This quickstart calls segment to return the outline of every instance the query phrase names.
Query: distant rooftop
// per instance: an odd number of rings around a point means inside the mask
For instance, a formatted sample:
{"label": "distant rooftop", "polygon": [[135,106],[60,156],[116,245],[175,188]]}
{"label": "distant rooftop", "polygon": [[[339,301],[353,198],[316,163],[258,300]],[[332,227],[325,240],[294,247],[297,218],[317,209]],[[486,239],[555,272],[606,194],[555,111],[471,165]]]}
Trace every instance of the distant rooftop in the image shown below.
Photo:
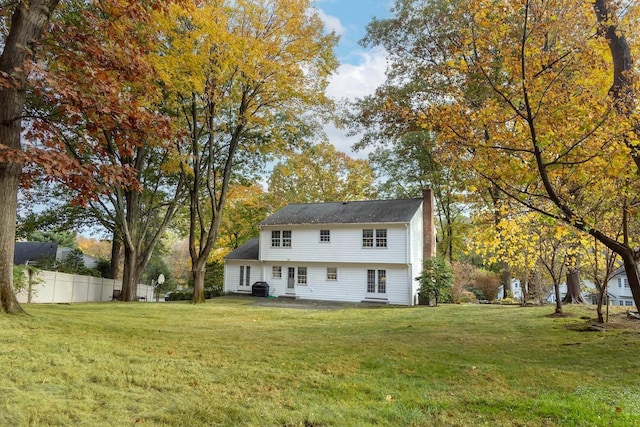
{"label": "distant rooftop", "polygon": [[15,242],[14,253],[14,265],[22,265],[28,261],[31,263],[46,258],[56,259],[58,244],[54,242]]}
{"label": "distant rooftop", "polygon": [[281,209],[261,222],[261,225],[323,224],[350,224],[373,223],[404,223],[409,222],[421,205],[423,200],[419,199],[405,199],[362,201],[336,202],[303,204],[291,204]]}

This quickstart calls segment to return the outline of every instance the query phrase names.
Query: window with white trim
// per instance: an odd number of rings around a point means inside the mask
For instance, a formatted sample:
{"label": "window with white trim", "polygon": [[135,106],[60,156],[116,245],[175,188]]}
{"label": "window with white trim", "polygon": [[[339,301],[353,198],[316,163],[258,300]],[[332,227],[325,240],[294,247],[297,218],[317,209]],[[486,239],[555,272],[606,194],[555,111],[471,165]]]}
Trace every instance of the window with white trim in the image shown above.
{"label": "window with white trim", "polygon": [[374,230],[372,229],[364,229],[362,235],[362,246],[365,247],[373,247],[374,238],[373,237]]}
{"label": "window with white trim", "polygon": [[320,230],[320,242],[330,242],[330,230]]}
{"label": "window with white trim", "polygon": [[298,267],[297,283],[301,285],[306,285],[307,283],[307,267]]}
{"label": "window with white trim", "polygon": [[374,247],[374,243],[376,248],[387,248],[387,229],[363,229],[363,237],[362,246],[366,248],[370,248]]}
{"label": "window with white trim", "polygon": [[292,234],[291,230],[283,230],[282,233],[282,246],[285,247],[291,247],[291,234]]}
{"label": "window with white trim", "polygon": [[272,269],[272,278],[277,279],[281,279],[282,277],[282,267],[280,266],[273,266]]}
{"label": "window with white trim", "polygon": [[286,247],[292,247],[292,230],[271,230],[271,248]]}
{"label": "window with white trim", "polygon": [[274,247],[280,247],[281,245],[281,239],[280,241],[281,232],[278,230],[273,230],[271,233],[271,239],[272,241],[271,246]]}
{"label": "window with white trim", "polygon": [[327,267],[327,280],[332,281],[337,281],[337,268],[335,267]]}

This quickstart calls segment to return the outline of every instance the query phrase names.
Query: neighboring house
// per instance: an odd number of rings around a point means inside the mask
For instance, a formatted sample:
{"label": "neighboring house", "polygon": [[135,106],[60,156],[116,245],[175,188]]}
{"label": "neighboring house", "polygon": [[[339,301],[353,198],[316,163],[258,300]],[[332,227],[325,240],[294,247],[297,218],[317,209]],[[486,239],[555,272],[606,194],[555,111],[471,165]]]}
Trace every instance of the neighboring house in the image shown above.
{"label": "neighboring house", "polygon": [[[624,267],[620,267],[613,271],[611,277],[608,282],[607,291],[608,304],[614,306],[620,306],[631,307],[635,306]],[[598,292],[594,283],[585,279],[582,283],[583,296],[588,303],[597,304],[597,300]],[[513,297],[519,300],[522,296],[519,280],[512,280]],[[553,288],[547,298],[547,303],[555,303],[555,293]],[[563,299],[567,291],[566,283],[560,284],[560,294]],[[499,292],[498,300],[502,298],[502,286]]]}
{"label": "neighboring house", "polygon": [[260,235],[233,251],[225,259],[224,292],[251,293],[253,282],[264,281],[269,284],[269,295],[305,299],[346,302],[377,302],[409,306],[417,304],[418,282],[414,279],[421,273],[424,257],[435,256],[435,232],[431,189],[425,189],[423,199],[359,201],[288,205],[267,218],[260,225]]}
{"label": "neighboring house", "polygon": [[[45,259],[49,259],[59,261],[63,261],[73,249],[67,247],[63,247],[54,242],[16,242],[14,249],[14,265],[20,265],[24,264],[37,265],[40,260]],[[93,257],[83,254],[83,259],[85,267],[90,269],[96,267],[98,261]]]}
{"label": "neighboring house", "polygon": [[611,278],[608,282],[607,290],[610,295],[610,304],[613,305],[631,307],[635,305],[625,270],[623,265],[612,272]]}

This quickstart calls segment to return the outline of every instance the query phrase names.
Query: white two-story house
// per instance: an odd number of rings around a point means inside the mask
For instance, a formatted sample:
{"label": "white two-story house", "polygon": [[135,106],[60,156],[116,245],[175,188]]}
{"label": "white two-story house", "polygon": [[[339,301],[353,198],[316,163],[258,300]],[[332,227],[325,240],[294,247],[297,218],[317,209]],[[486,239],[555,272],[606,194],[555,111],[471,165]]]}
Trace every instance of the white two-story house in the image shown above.
{"label": "white two-story house", "polygon": [[271,215],[260,224],[260,235],[232,252],[225,258],[224,292],[251,293],[253,283],[260,280],[268,283],[270,296],[345,302],[379,302],[398,305],[417,305],[418,282],[414,279],[421,273],[425,256],[435,256],[435,232],[431,191],[425,188],[424,199],[406,199],[303,204],[291,204]]}

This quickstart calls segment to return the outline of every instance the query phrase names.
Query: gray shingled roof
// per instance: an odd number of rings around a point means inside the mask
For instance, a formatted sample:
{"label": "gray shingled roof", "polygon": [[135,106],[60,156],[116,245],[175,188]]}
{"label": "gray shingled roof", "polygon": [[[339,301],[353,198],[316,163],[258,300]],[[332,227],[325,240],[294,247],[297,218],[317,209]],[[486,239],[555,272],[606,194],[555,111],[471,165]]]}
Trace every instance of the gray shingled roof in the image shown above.
{"label": "gray shingled roof", "polygon": [[358,201],[303,204],[291,204],[281,209],[261,222],[261,225],[325,224],[350,224],[373,223],[405,223],[410,221],[422,203],[422,199],[398,199],[392,200]]}
{"label": "gray shingled roof", "polygon": [[14,265],[21,265],[28,261],[33,262],[46,258],[56,259],[57,250],[58,244],[54,242],[16,242],[14,249]]}
{"label": "gray shingled roof", "polygon": [[244,244],[234,250],[225,257],[225,259],[250,260],[259,260],[259,238],[253,238]]}

